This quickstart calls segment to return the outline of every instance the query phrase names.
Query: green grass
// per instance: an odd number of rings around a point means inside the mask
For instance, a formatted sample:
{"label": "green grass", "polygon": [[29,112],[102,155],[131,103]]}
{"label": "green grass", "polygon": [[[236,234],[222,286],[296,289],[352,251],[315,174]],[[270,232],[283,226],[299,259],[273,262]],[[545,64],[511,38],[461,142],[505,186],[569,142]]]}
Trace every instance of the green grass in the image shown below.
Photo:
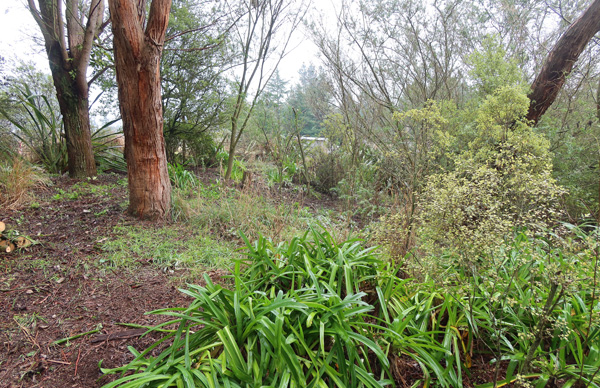
{"label": "green grass", "polygon": [[313,226],[322,225],[335,234],[348,235],[345,224],[340,220],[333,219],[329,213],[324,210],[318,214],[314,214],[307,208],[296,202],[278,201],[267,193],[255,191],[242,191],[217,185],[206,186],[199,185],[197,192],[191,197],[174,192],[174,213],[178,220],[183,220],[192,227],[209,231],[214,235],[226,240],[238,239],[240,231],[251,239],[256,239],[263,235],[267,235],[277,241],[288,240],[302,235],[306,229]]}
{"label": "green grass", "polygon": [[207,268],[219,268],[228,267],[232,259],[237,256],[233,245],[216,241],[207,236],[196,233],[177,225],[169,225],[160,227],[138,226],[118,226],[114,228],[115,236],[104,242],[101,246],[104,252],[103,257],[98,260],[98,265],[119,268],[134,268],[146,263],[150,264],[164,271],[172,271],[185,270],[191,276]]}
{"label": "green grass", "polygon": [[3,261],[0,260],[1,270],[6,272],[15,271],[35,271],[37,272],[42,271],[45,277],[49,275],[49,271],[54,264],[50,261],[46,259],[32,258],[32,255],[19,255],[19,260]]}
{"label": "green grass", "polygon": [[[56,201],[71,200],[76,200],[85,196],[95,196],[106,201],[112,200],[112,191],[118,187],[118,184],[93,184],[87,181],[81,181],[74,184],[65,190],[60,188],[57,189],[55,194],[52,196],[52,200]],[[91,181],[94,178],[87,178]]]}

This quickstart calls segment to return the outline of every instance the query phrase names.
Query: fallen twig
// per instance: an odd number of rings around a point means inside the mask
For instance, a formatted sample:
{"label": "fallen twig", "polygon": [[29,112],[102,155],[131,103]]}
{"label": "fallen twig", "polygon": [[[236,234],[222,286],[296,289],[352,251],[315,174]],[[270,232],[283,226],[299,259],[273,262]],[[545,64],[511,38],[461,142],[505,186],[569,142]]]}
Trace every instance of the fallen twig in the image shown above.
{"label": "fallen twig", "polygon": [[102,328],[102,325],[100,324],[97,329],[83,333],[78,334],[73,336],[57,340],[51,343],[51,346],[56,345],[57,345],[70,341],[81,337],[99,332]]}
{"label": "fallen twig", "polygon": [[66,365],[70,365],[71,363],[72,362],[67,362],[56,360],[47,360],[47,362],[61,364]]}
{"label": "fallen twig", "polygon": [[146,333],[149,330],[141,329],[134,329],[130,330],[126,330],[121,332],[109,334],[98,335],[91,339],[91,343],[95,343],[113,340],[133,338],[138,337]]}
{"label": "fallen twig", "polygon": [[79,347],[78,354],[75,366],[75,370],[74,375],[75,376],[77,375],[78,365],[80,360],[81,352],[81,347]]}

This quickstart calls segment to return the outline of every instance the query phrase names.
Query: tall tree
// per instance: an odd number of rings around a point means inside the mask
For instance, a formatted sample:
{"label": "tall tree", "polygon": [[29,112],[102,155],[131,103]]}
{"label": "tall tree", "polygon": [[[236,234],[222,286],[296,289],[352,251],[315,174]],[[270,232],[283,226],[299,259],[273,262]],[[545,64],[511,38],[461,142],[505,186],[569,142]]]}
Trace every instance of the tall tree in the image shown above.
{"label": "tall tree", "polygon": [[208,161],[214,153],[214,145],[211,131],[222,126],[226,117],[222,110],[227,88],[223,71],[231,66],[227,42],[227,34],[231,25],[223,5],[219,0],[172,0],[171,14],[161,62],[163,112],[164,116],[164,133],[168,160],[173,163],[177,161],[183,163],[193,160],[200,163]]}
{"label": "tall tree", "polygon": [[299,71],[299,81],[292,89],[287,103],[295,108],[303,124],[301,134],[308,136],[318,136],[321,130],[323,122],[327,116],[331,111],[331,103],[332,97],[329,85],[321,68],[317,69],[314,65],[310,64],[309,66],[303,65]]}
{"label": "tall tree", "polygon": [[29,9],[40,28],[43,35],[46,50],[64,124],[67,143],[68,163],[68,169],[71,177],[81,177],[92,176],[96,174],[96,168],[92,147],[89,116],[89,84],[87,78],[87,73],[94,38],[103,30],[104,0],[90,0],[87,13],[82,12],[80,0],[66,0],[66,6],[63,11],[63,0],[38,0],[39,10],[33,0],[28,0]]}
{"label": "tall tree", "polygon": [[532,85],[532,90],[529,95],[531,102],[527,118],[536,124],[542,116],[555,100],[567,77],[571,72],[575,63],[587,45],[600,29],[600,0],[594,0],[577,20],[576,19],[560,38],[549,53],[543,66]]}
{"label": "tall tree", "polygon": [[125,139],[125,154],[128,171],[129,195],[129,213],[141,218],[155,220],[162,219],[170,215],[171,197],[171,185],[169,180],[163,132],[163,119],[161,95],[160,62],[171,6],[171,0],[152,0],[147,22],[146,21],[146,0],[109,0],[115,57],[115,62],[121,114]]}
{"label": "tall tree", "polygon": [[[307,10],[307,3],[311,0],[272,0],[256,1],[243,1],[233,13],[238,15],[236,25],[232,35],[240,55],[240,67],[239,76],[235,83],[233,94],[234,101],[231,116],[231,129],[229,145],[229,156],[225,179],[230,179],[233,166],[235,151],[242,134],[247,126],[257,102],[280,62],[287,53],[292,32],[299,26]],[[232,5],[232,9],[237,8]]]}

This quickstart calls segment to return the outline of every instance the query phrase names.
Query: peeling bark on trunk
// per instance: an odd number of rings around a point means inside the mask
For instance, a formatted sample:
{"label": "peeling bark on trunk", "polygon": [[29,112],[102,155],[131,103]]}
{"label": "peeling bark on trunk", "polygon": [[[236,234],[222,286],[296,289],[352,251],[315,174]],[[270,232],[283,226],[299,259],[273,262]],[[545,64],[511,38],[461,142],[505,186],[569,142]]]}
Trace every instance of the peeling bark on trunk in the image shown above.
{"label": "peeling bark on trunk", "polygon": [[532,91],[529,96],[531,102],[527,118],[537,124],[540,118],[553,103],[564,83],[566,78],[572,70],[575,63],[589,42],[600,29],[600,0],[595,0],[571,26],[565,31],[548,55],[544,65],[532,85]]}
{"label": "peeling bark on trunk", "polygon": [[163,128],[160,74],[159,67],[170,8],[170,0],[154,0],[151,5],[148,23],[144,32],[143,28],[145,8],[143,2],[128,0],[109,0],[114,38],[115,61],[121,113],[125,138],[125,154],[128,170],[129,194],[129,214],[145,219],[157,220],[165,218],[170,214],[171,200],[171,186],[168,174]]}

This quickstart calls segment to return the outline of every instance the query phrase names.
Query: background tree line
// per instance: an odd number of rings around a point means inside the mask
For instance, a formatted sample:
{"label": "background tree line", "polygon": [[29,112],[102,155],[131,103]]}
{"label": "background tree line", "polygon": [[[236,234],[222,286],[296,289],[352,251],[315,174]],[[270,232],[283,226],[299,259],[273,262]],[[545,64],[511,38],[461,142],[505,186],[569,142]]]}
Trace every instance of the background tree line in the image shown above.
{"label": "background tree line", "polygon": [[[370,187],[400,195],[404,207],[416,210],[418,198],[431,175],[456,169],[456,155],[466,152],[481,134],[475,119],[482,104],[510,84],[533,99],[526,116],[549,142],[553,176],[569,193],[562,203],[574,217],[596,212],[598,175],[596,142],[598,89],[595,36],[599,21],[597,2],[444,0],[427,5],[417,1],[339,1],[334,24],[311,13],[307,3],[290,1],[226,2],[191,0],[140,3],[92,1],[88,2],[32,0],[27,4],[43,35],[58,103],[53,102],[53,93],[35,91],[37,86],[27,85],[30,95],[44,95],[48,101],[27,99],[25,68],[11,74],[11,81],[4,84],[4,105],[5,129],[28,120],[26,105],[36,103],[35,111],[62,115],[61,133],[66,151],[54,171],[67,169],[72,177],[94,176],[98,165],[105,169],[118,164],[95,160],[106,148],[104,123],[90,126],[90,88],[95,84],[101,111],[115,113],[118,88],[131,190],[140,182],[140,192],[164,193],[157,197],[131,196],[129,212],[158,219],[168,215],[169,189],[167,162],[186,164],[224,163],[226,180],[231,177],[238,144],[257,142],[271,153],[280,171],[294,171],[315,187],[350,197]],[[288,50],[292,32],[300,30],[300,21],[320,51],[320,63],[307,63],[300,71],[298,84],[290,85],[275,70]],[[149,90],[155,95],[147,113],[130,114],[143,96],[125,94],[126,85],[135,86],[133,70],[153,64],[162,71]],[[293,137],[324,136],[331,142],[329,152],[302,159],[303,145]],[[139,56],[119,64],[119,43],[127,55],[140,48]],[[126,115],[148,119],[151,110],[156,118],[142,125],[127,121]],[[149,81],[158,68],[149,68],[147,77],[136,80],[138,89]],[[159,19],[166,24],[164,33],[152,37]],[[142,139],[151,139],[142,155],[136,155]],[[151,168],[147,159],[154,152],[161,161]],[[121,42],[116,38],[132,29],[138,32]],[[139,158],[146,171],[137,175],[135,161]],[[135,126],[149,133],[133,136]],[[227,151],[227,157],[218,157],[220,148]],[[153,46],[158,50],[151,56],[146,52]],[[120,11],[131,13],[119,20]],[[562,74],[561,80],[552,78],[551,74]],[[158,186],[146,187],[155,180]]]}

